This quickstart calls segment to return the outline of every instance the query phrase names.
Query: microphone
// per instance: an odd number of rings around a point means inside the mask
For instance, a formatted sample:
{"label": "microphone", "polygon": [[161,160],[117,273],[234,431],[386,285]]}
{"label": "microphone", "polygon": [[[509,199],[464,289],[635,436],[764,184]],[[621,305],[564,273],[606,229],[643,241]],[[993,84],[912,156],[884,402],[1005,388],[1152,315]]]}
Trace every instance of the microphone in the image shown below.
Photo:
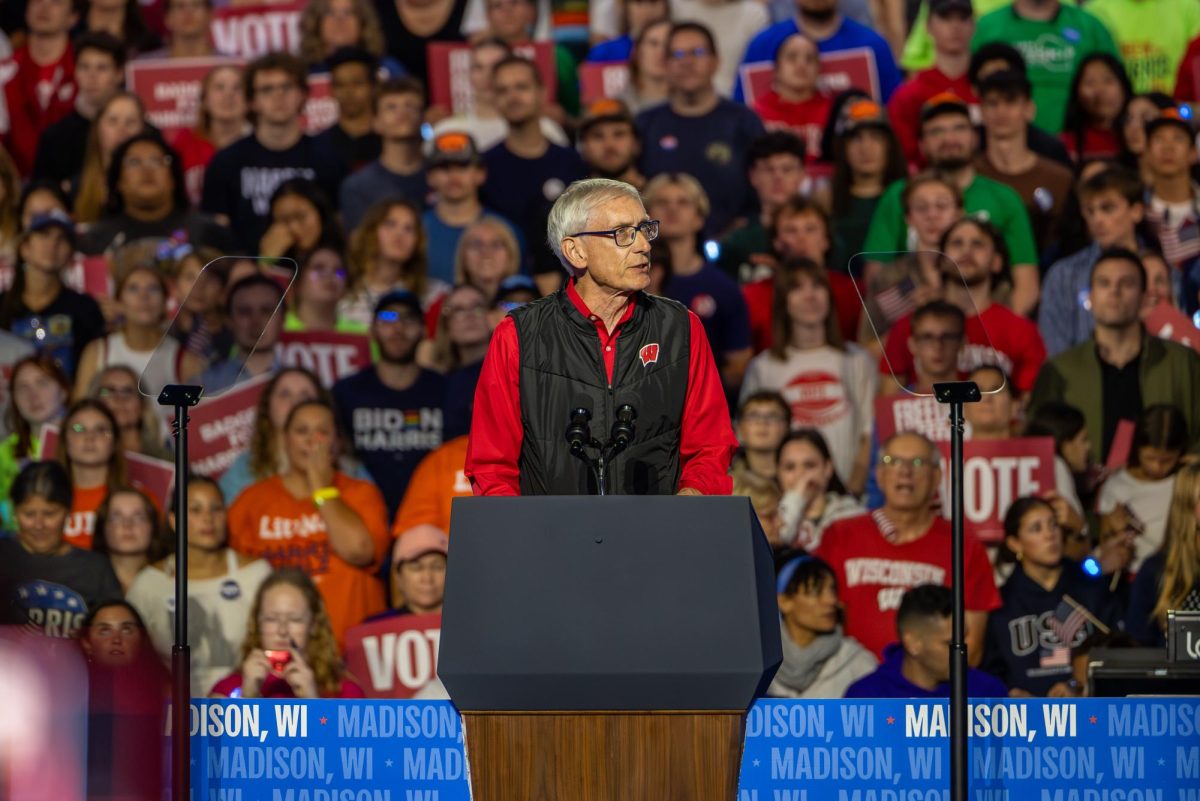
{"label": "microphone", "polygon": [[590,423],[592,416],[588,398],[581,396],[572,404],[569,414],[569,424],[565,433],[565,438],[570,448],[571,455],[583,456],[585,447],[591,442]]}
{"label": "microphone", "polygon": [[617,407],[611,433],[611,438],[614,454],[623,450],[634,439],[636,431],[635,424],[637,413],[633,405],[625,401]]}

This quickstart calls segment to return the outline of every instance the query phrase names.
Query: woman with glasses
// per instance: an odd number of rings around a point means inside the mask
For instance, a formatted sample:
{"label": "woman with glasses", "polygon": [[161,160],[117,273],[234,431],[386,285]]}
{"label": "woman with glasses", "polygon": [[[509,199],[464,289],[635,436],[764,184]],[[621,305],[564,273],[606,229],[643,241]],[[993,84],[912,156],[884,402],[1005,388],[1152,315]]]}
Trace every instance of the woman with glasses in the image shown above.
{"label": "woman with glasses", "polygon": [[11,498],[15,512],[16,537],[0,537],[0,624],[25,625],[48,637],[75,637],[90,606],[104,599],[120,597],[121,589],[108,560],[102,555],[73,547],[65,538],[65,527],[73,504],[71,482],[65,469],[58,462],[36,462],[28,465],[19,473],[12,485]]}
{"label": "woman with glasses", "polygon": [[210,698],[364,698],[363,690],[346,673],[322,598],[312,580],[300,570],[287,568],[273,573],[259,586],[250,615],[247,634],[242,644],[240,668],[212,686]]}
{"label": "woman with glasses", "polygon": [[280,473],[251,485],[232,503],[229,513],[230,544],[238,550],[267,559],[276,568],[295,567],[318,580],[335,636],[340,641],[347,629],[385,607],[384,588],[377,575],[377,567],[383,562],[389,542],[386,504],[378,488],[369,481],[354,478],[336,470],[339,449],[335,417],[330,404],[313,399],[293,406],[282,431],[286,466]]}
{"label": "woman with glasses", "polygon": [[111,491],[96,512],[93,550],[108,557],[124,593],[128,592],[138,574],[148,565],[159,560],[173,548],[161,523],[157,508],[149,496],[139,490],[127,487]]}
{"label": "woman with glasses", "polygon": [[[192,697],[205,697],[217,681],[233,672],[239,664],[238,652],[246,636],[248,618],[259,587],[272,571],[267,562],[233,550],[227,545],[226,502],[218,485],[208,477],[189,476],[187,492],[187,567],[189,607],[188,632],[191,654]],[[173,554],[151,564],[141,571],[128,589],[127,598],[141,613],[156,651],[164,661],[169,660],[174,640],[174,592],[176,560]],[[178,522],[174,502],[168,518],[173,542]]]}
{"label": "woman with glasses", "polygon": [[157,407],[139,389],[140,376],[126,364],[113,364],[96,373],[90,384],[87,396],[104,404],[113,415],[118,427],[118,447],[127,452],[133,452],[161,459],[170,459],[170,451],[166,443],[163,421],[156,411]]}
{"label": "woman with glasses", "polygon": [[418,354],[418,362],[429,369],[448,374],[466,368],[476,368],[481,365],[488,348],[491,330],[488,313],[491,307],[490,300],[481,289],[469,284],[464,284],[456,287],[445,297],[436,326],[436,331],[432,342],[423,342]]}
{"label": "woman with glasses", "polygon": [[449,289],[444,283],[428,276],[427,236],[421,221],[421,212],[408,201],[396,199],[380,202],[369,209],[351,236],[349,259],[348,292],[338,305],[339,318],[369,327],[377,301],[393,289],[406,289],[418,297],[427,309]]}
{"label": "woman with glasses", "polygon": [[333,248],[319,247],[302,263],[291,293],[291,306],[284,320],[284,330],[293,332],[318,331],[363,334],[369,329],[358,321],[342,317],[338,311],[347,292],[347,271],[345,261],[341,253]]}
{"label": "woman with glasses", "polygon": [[73,502],[65,536],[69,543],[83,549],[92,549],[96,512],[111,490],[127,485],[127,467],[123,452],[116,444],[117,422],[106,406],[96,400],[84,399],[73,404],[64,420],[58,448],[58,460],[68,470],[73,490]]}
{"label": "woman with glasses", "polygon": [[104,337],[91,342],[85,347],[76,373],[75,398],[84,398],[96,375],[111,365],[125,365],[132,369],[147,393],[155,396],[165,385],[178,383],[177,366],[179,343],[173,338],[164,336],[167,312],[167,283],[159,272],[147,265],[138,265],[119,276],[115,292],[121,321],[118,328]]}

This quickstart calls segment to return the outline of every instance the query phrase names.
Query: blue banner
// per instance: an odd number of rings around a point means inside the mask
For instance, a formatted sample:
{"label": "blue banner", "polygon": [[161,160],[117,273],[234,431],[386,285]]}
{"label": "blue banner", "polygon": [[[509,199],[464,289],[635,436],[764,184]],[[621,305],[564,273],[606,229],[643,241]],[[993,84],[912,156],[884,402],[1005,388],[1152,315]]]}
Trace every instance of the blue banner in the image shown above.
{"label": "blue banner", "polygon": [[[469,797],[461,720],[448,702],[197,700],[191,705],[193,801],[467,801]],[[980,700],[969,707],[971,801],[1200,801],[1200,699]],[[738,801],[949,801],[948,703],[933,701],[763,701],[757,702],[748,715]]]}

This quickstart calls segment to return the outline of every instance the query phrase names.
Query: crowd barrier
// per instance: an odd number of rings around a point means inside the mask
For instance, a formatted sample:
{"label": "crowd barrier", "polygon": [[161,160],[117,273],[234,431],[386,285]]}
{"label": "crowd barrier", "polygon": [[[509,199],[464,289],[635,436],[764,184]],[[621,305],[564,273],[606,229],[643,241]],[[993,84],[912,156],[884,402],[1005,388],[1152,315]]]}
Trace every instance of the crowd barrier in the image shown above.
{"label": "crowd barrier", "polygon": [[[448,702],[318,700],[309,702],[196,700],[191,707],[193,801],[467,801],[469,797],[463,730],[459,716]],[[1200,698],[1181,699],[975,700],[969,707],[971,801],[1200,801]],[[738,801],[949,801],[948,703],[922,700],[827,701],[761,700],[748,713]]]}

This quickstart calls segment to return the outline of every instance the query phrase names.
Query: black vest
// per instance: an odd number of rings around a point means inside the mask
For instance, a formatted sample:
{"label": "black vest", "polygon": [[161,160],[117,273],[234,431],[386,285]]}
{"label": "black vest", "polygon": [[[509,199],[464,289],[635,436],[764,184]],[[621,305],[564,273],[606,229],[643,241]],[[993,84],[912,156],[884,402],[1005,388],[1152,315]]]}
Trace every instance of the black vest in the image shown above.
{"label": "black vest", "polygon": [[680,476],[681,423],[688,385],[690,324],[687,309],[672,300],[638,293],[633,313],[614,342],[616,356],[611,387],[608,382],[596,324],[581,315],[563,289],[553,294],[511,312],[519,342],[519,382],[523,437],[519,464],[521,495],[595,494],[595,481],[585,463],[570,454],[565,438],[570,412],[576,401],[586,399],[592,411],[591,434],[603,444],[610,439],[615,410],[622,403],[631,403],[637,411],[636,434],[631,444],[615,458],[609,470],[608,489],[609,494],[675,494]]}

